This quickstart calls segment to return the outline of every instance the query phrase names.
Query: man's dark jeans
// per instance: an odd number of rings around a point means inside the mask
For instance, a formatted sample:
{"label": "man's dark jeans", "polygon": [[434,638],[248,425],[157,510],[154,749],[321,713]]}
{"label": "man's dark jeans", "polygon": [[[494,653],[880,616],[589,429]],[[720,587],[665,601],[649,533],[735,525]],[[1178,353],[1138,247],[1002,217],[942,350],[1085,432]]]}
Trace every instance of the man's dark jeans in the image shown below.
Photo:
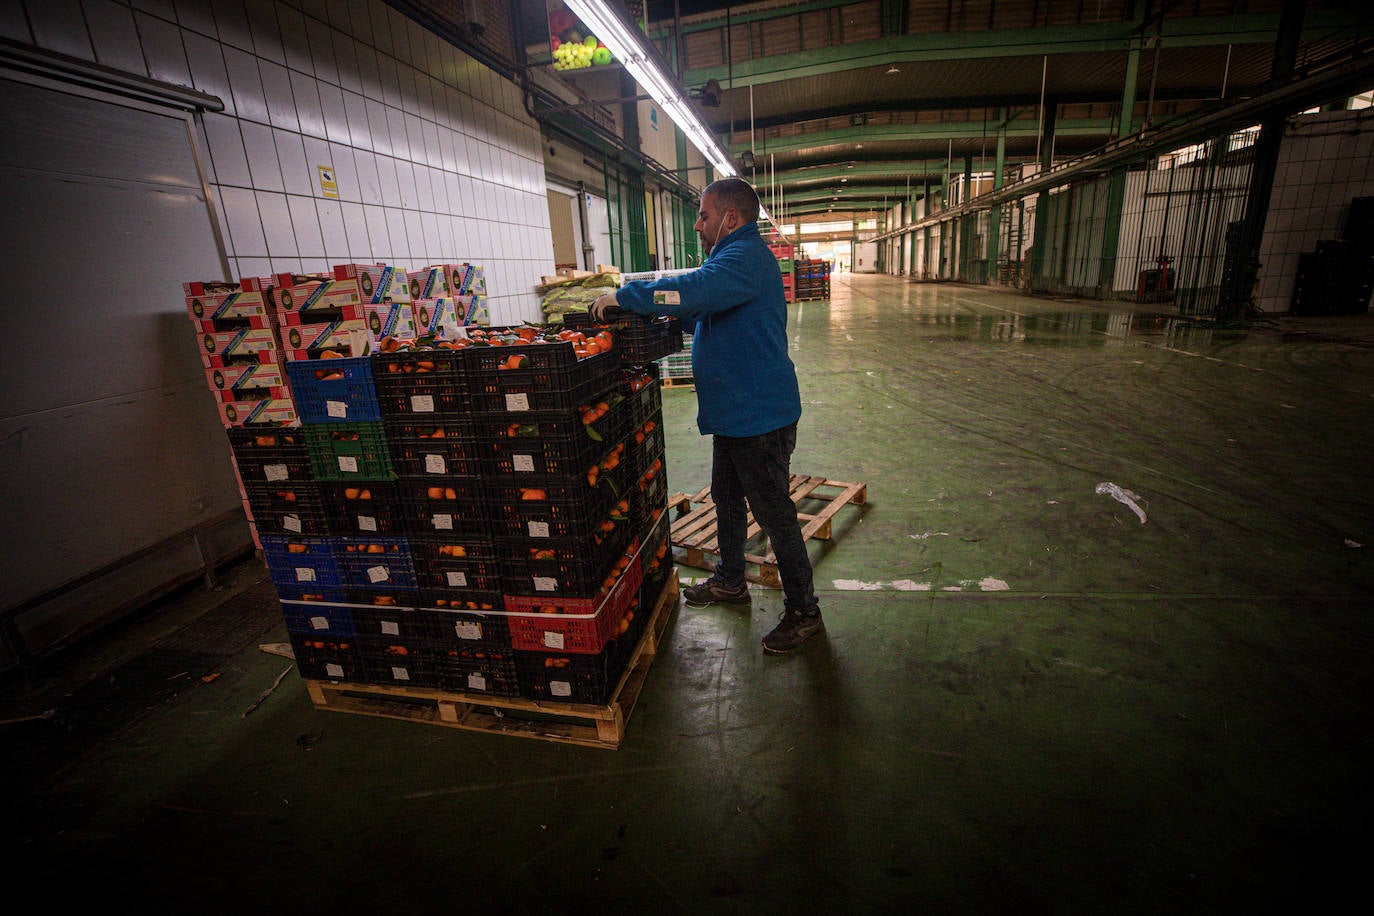
{"label": "man's dark jeans", "polygon": [[772,545],[783,587],[785,609],[808,614],[820,612],[813,588],[813,573],[794,502],[790,495],[790,458],[796,443],[796,423],[763,435],[740,438],[714,436],[711,493],[716,507],[720,561],[717,572],[729,585],[743,580],[745,570],[744,553],[749,509]]}

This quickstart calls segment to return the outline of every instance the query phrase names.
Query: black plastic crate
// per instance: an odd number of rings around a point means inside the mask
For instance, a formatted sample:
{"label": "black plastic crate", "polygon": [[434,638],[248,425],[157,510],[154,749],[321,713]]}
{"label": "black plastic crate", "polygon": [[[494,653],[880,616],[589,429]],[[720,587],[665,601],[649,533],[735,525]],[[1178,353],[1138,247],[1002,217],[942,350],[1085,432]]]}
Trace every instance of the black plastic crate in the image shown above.
{"label": "black plastic crate", "polygon": [[442,594],[457,599],[468,593],[491,593],[501,591],[501,576],[494,545],[490,540],[431,536],[411,539],[412,554],[419,586],[427,594]]}
{"label": "black plastic crate", "polygon": [[[557,411],[573,411],[582,405],[602,400],[604,395],[617,387],[620,380],[618,373],[619,363],[613,352],[579,359],[574,364],[533,369],[510,369],[486,368],[470,362],[467,368],[472,407],[475,412],[518,417],[523,414]],[[465,353],[476,353],[481,357],[489,350],[561,351],[561,345],[549,345],[518,348],[469,348]]]}
{"label": "black plastic crate", "polygon": [[609,641],[601,652],[593,655],[559,654],[514,650],[521,697],[533,700],[605,705],[625,670],[629,655],[625,648],[630,642],[629,635]]}
{"label": "black plastic crate", "polygon": [[484,614],[501,611],[503,604],[503,593],[499,591],[481,592],[473,590],[461,592],[447,589],[421,589],[420,594],[420,607],[424,610],[433,610],[446,613],[455,612]]}
{"label": "black plastic crate", "polygon": [[281,601],[285,625],[289,633],[311,634],[322,637],[352,638],[355,634],[352,613],[352,609],[344,605],[319,602],[295,602]]}
{"label": "black plastic crate", "polygon": [[372,356],[374,380],[383,417],[413,417],[419,419],[465,412],[469,409],[467,386],[459,349],[436,348],[379,353]]}
{"label": "black plastic crate", "polygon": [[354,640],[350,637],[338,637],[322,636],[317,634],[289,632],[288,637],[300,676],[306,679],[357,682],[361,680],[362,673]]}
{"label": "black plastic crate", "polygon": [[243,485],[309,482],[314,480],[304,429],[299,427],[280,428],[272,427],[230,427],[227,431],[232,453]]}
{"label": "black plastic crate", "polygon": [[493,535],[483,481],[477,477],[451,477],[439,479],[404,477],[398,480],[403,529],[411,538],[454,537],[470,540],[488,539]]}
{"label": "black plastic crate", "polygon": [[[575,371],[574,381],[610,372],[619,366],[614,349],[585,356],[578,356],[575,344],[568,340],[542,341],[497,346],[475,345],[461,350],[463,366],[470,380],[478,376],[500,374],[510,378],[531,377],[542,374]],[[499,333],[501,329],[491,329]]]}
{"label": "black plastic crate", "polygon": [[321,587],[317,585],[277,585],[275,589],[278,599],[283,602],[290,602],[340,604],[348,603],[347,591],[341,586]]}
{"label": "black plastic crate", "polygon": [[632,428],[637,428],[656,414],[661,414],[662,406],[662,386],[658,365],[654,365],[647,367],[636,367],[626,370],[626,378],[622,385],[630,408],[630,424]]}
{"label": "black plastic crate", "polygon": [[367,538],[341,537],[337,551],[338,563],[345,587],[384,590],[417,588],[417,580],[408,539],[383,537]]}
{"label": "black plastic crate", "polygon": [[298,415],[305,424],[366,422],[380,420],[381,414],[369,356],[346,358],[293,360],[286,363],[293,401]]}
{"label": "black plastic crate", "polygon": [[630,465],[636,480],[644,475],[656,459],[662,460],[666,452],[665,438],[661,413],[646,419],[635,427],[628,438],[632,446]]}
{"label": "black plastic crate", "polygon": [[365,683],[407,687],[434,688],[438,685],[432,654],[424,646],[412,645],[405,641],[379,637],[358,637],[356,641],[359,661]]}
{"label": "black plastic crate", "polygon": [[483,474],[517,479],[526,476],[562,476],[584,473],[592,461],[605,454],[612,444],[623,440],[628,432],[629,412],[627,401],[622,399],[607,402],[606,412],[588,413],[585,417],[570,413],[523,418],[518,421],[477,422],[477,431],[482,444]]}
{"label": "black plastic crate", "polygon": [[630,543],[630,525],[623,525],[589,548],[581,539],[549,540],[539,544],[513,539],[498,540],[497,547],[500,554],[503,589],[506,596],[546,598],[593,598],[601,593],[611,572]]}
{"label": "black plastic crate", "polygon": [[588,312],[565,314],[563,321],[566,327],[582,330],[609,329],[614,339],[615,350],[624,365],[645,365],[684,348],[684,339],[681,321],[676,318],[661,316],[653,317],[624,312],[609,324],[597,325],[592,323]]}
{"label": "black plastic crate", "polygon": [[348,536],[393,535],[401,532],[401,512],[399,492],[395,481],[350,481],[346,482],[324,482],[319,485],[329,526],[334,533]]}
{"label": "black plastic crate", "polygon": [[343,586],[342,574],[335,548],[335,539],[326,537],[274,535],[260,535],[262,549],[271,580],[278,587],[299,587],[338,588]]}
{"label": "black plastic crate", "polygon": [[430,644],[433,649],[475,647],[510,648],[510,634],[507,618],[501,611],[502,606],[500,592],[485,595],[491,605],[491,613],[476,611],[426,607],[420,609]]}
{"label": "black plastic crate", "polygon": [[598,529],[609,516],[618,512],[628,514],[632,507],[630,475],[628,464],[619,464],[614,469],[602,473],[592,485],[587,478],[550,478],[513,483],[495,482],[490,484],[492,530],[496,537],[525,537],[533,539],[584,536]]}
{"label": "black plastic crate", "polygon": [[434,663],[439,687],[444,690],[469,694],[511,697],[519,696],[519,682],[513,650],[506,648],[454,646],[434,649]]}
{"label": "black plastic crate", "polygon": [[351,609],[357,639],[372,638],[393,641],[417,648],[424,648],[428,644],[429,630],[425,617],[418,609],[411,607],[355,607]]}
{"label": "black plastic crate", "polygon": [[345,603],[368,608],[376,608],[383,611],[391,611],[398,608],[416,608],[421,604],[420,590],[412,588],[370,588],[347,588],[343,590]]}
{"label": "black plastic crate", "polygon": [[667,476],[661,460],[657,459],[656,464],[652,464],[646,474],[640,478],[636,486],[636,491],[630,500],[633,508],[632,517],[635,523],[643,529],[647,528],[656,522],[667,503]]}
{"label": "black plastic crate", "polygon": [[480,476],[482,469],[481,448],[477,440],[477,428],[470,418],[441,417],[427,418],[411,416],[401,419],[388,419],[385,425],[393,468],[397,476],[435,477],[458,476]]}
{"label": "black plastic crate", "polygon": [[334,534],[318,485],[312,481],[272,484],[245,484],[243,493],[251,516],[261,534],[292,536],[300,535],[322,537]]}
{"label": "black plastic crate", "polygon": [[312,424],[304,427],[313,471],[317,480],[385,480],[394,476],[384,425],[378,422]]}

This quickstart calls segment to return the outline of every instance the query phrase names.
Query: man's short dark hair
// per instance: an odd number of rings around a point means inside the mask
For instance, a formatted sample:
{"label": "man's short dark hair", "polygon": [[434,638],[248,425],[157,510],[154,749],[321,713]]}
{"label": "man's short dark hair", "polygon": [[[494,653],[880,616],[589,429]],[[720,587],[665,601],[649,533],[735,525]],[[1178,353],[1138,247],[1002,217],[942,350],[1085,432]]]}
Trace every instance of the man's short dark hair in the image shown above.
{"label": "man's short dark hair", "polygon": [[713,195],[722,209],[734,208],[744,222],[754,222],[759,219],[760,201],[756,192],[749,183],[739,178],[730,177],[714,181],[703,190],[702,196]]}

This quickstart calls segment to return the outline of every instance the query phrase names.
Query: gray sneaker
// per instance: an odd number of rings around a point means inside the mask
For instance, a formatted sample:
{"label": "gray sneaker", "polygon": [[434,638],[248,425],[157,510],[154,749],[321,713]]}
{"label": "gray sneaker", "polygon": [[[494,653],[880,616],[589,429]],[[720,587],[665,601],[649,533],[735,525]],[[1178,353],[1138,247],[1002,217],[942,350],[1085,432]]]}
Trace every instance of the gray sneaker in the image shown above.
{"label": "gray sneaker", "polygon": [[738,606],[750,606],[751,600],[746,581],[742,581],[736,586],[727,586],[720,577],[714,575],[705,581],[686,588],[682,592],[686,605],[693,607],[705,607],[715,603]]}
{"label": "gray sneaker", "polygon": [[780,616],[780,622],[774,629],[763,637],[762,644],[765,652],[772,654],[785,654],[798,648],[808,639],[824,629],[824,623],[819,612],[813,615],[806,615],[786,609]]}

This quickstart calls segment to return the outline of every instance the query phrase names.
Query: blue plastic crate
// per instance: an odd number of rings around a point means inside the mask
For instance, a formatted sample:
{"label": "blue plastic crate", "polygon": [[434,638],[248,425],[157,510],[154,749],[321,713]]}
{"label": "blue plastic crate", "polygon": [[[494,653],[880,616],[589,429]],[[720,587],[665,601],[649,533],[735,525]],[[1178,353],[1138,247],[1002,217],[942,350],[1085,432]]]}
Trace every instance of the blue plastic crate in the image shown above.
{"label": "blue plastic crate", "polygon": [[296,360],[286,363],[293,398],[298,416],[305,423],[380,421],[381,415],[370,357],[330,359]]}
{"label": "blue plastic crate", "polygon": [[340,588],[343,584],[340,568],[334,545],[337,539],[325,537],[298,537],[265,534],[260,537],[265,561],[272,581],[279,588],[313,587],[318,588]]}
{"label": "blue plastic crate", "polygon": [[403,538],[373,538],[339,537],[338,560],[345,587],[361,589],[418,589],[418,583],[411,549],[408,540]]}

